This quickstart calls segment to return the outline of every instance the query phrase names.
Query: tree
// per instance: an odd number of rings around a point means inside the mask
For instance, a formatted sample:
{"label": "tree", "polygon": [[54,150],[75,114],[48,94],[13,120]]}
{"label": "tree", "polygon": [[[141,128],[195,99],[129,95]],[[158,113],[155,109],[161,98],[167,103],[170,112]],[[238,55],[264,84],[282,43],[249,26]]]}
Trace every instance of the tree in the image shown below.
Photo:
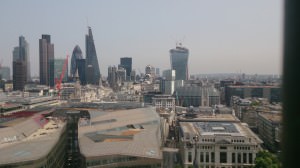
{"label": "tree", "polygon": [[269,152],[265,150],[258,152],[255,160],[255,167],[253,168],[279,168],[281,167],[278,158]]}

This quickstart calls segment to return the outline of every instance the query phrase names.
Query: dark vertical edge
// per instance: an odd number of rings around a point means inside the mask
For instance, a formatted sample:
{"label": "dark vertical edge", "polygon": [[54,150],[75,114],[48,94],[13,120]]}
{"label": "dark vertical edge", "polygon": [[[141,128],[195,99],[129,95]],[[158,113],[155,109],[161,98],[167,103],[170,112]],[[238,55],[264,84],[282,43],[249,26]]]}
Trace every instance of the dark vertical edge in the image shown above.
{"label": "dark vertical edge", "polygon": [[300,23],[300,0],[284,0],[284,47],[283,52],[284,56],[283,61],[284,61],[283,70],[283,123],[282,146],[283,153],[282,157],[283,167],[286,168],[290,168],[299,167],[300,163],[299,162],[300,142],[300,138],[299,134],[300,128],[300,97],[300,84],[299,80],[300,78],[299,74],[300,70]]}

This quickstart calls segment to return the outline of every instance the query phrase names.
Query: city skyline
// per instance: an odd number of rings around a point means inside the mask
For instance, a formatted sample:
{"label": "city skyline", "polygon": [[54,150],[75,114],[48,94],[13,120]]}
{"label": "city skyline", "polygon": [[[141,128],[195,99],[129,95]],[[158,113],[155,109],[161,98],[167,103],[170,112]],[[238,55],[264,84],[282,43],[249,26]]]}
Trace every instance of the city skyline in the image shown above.
{"label": "city skyline", "polygon": [[[27,39],[30,48],[31,76],[39,75],[38,60],[38,40],[42,34],[49,34],[52,38],[52,42],[55,46],[55,58],[65,58],[66,54],[71,55],[74,46],[79,45],[83,50],[87,25],[92,27],[101,75],[106,75],[108,66],[117,65],[121,57],[132,57],[132,69],[141,70],[148,64],[163,70],[170,69],[169,50],[175,47],[176,42],[180,42],[190,50],[189,69],[189,74],[208,73],[234,73],[239,72],[253,74],[281,74],[282,28],[283,3],[279,1],[262,1],[242,2],[233,0],[224,2],[204,2],[192,1],[188,3],[177,1],[176,3],[155,1],[149,2],[132,1],[128,2],[104,2],[90,1],[89,3],[76,1],[70,6],[70,1],[58,3],[29,1],[25,2],[14,2],[6,1],[1,4],[0,17],[2,27],[0,45],[1,57],[4,65],[12,65],[11,53],[16,43],[16,38],[22,35]],[[45,19],[41,20],[41,16],[37,15],[42,10],[45,14]],[[66,12],[68,8],[73,8],[81,12]],[[82,56],[86,59],[86,52]],[[23,17],[18,17],[21,12]],[[46,8],[42,8],[45,4]]]}

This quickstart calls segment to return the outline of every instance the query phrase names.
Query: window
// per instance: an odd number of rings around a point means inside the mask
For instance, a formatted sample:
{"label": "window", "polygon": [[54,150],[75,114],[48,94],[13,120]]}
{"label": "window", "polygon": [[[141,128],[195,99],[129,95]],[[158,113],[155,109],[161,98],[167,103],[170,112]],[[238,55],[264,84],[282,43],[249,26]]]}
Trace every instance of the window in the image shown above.
{"label": "window", "polygon": [[247,153],[243,153],[243,163],[247,163]]}
{"label": "window", "polygon": [[209,154],[210,153],[206,152],[206,161],[208,164],[209,160]]}
{"label": "window", "polygon": [[253,162],[252,153],[249,153],[248,155],[249,159],[248,160],[251,165]]}
{"label": "window", "polygon": [[239,154],[237,156],[239,157],[237,159],[238,163],[241,163],[241,153],[237,153]]}
{"label": "window", "polygon": [[235,163],[236,162],[235,157],[235,153],[232,153],[232,163]]}
{"label": "window", "polygon": [[190,152],[188,152],[188,162],[192,162],[192,153]]}
{"label": "window", "polygon": [[220,149],[227,149],[227,147],[225,146],[220,146]]}
{"label": "window", "polygon": [[220,163],[227,163],[227,153],[225,152],[220,152]]}
{"label": "window", "polygon": [[214,163],[215,161],[215,156],[214,152],[211,152],[211,162]]}
{"label": "window", "polygon": [[200,162],[204,162],[204,155],[202,151],[200,154]]}

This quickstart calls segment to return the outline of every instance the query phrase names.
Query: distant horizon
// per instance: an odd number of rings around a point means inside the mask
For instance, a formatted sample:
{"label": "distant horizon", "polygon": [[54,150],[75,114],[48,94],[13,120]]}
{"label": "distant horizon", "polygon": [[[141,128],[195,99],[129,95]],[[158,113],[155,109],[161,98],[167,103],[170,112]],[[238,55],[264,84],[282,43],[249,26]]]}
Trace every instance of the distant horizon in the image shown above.
{"label": "distant horizon", "polygon": [[144,72],[145,66],[149,64],[162,71],[170,68],[170,57],[169,50],[176,47],[176,43],[180,42],[190,51],[189,58],[189,75],[202,74],[234,73],[282,75],[282,49],[283,15],[283,2],[279,0],[241,2],[237,0],[231,0],[224,2],[205,2],[193,1],[187,2],[159,1],[143,2],[135,0],[123,2],[93,1],[86,2],[76,1],[53,1],[49,2],[29,0],[25,2],[3,1],[0,7],[0,23],[2,27],[0,33],[0,61],[4,60],[2,66],[10,67],[12,76],[12,52],[14,47],[18,45],[18,37],[23,35],[29,44],[29,48],[31,67],[31,76],[39,75],[38,61],[39,57],[38,40],[42,34],[51,34],[51,41],[54,45],[55,58],[64,59],[68,53],[70,57],[75,46],[79,45],[83,53],[84,58],[86,57],[84,39],[88,31],[87,26],[92,28],[100,69],[101,76],[107,76],[107,66],[118,66],[121,57],[132,57],[134,70]]}

